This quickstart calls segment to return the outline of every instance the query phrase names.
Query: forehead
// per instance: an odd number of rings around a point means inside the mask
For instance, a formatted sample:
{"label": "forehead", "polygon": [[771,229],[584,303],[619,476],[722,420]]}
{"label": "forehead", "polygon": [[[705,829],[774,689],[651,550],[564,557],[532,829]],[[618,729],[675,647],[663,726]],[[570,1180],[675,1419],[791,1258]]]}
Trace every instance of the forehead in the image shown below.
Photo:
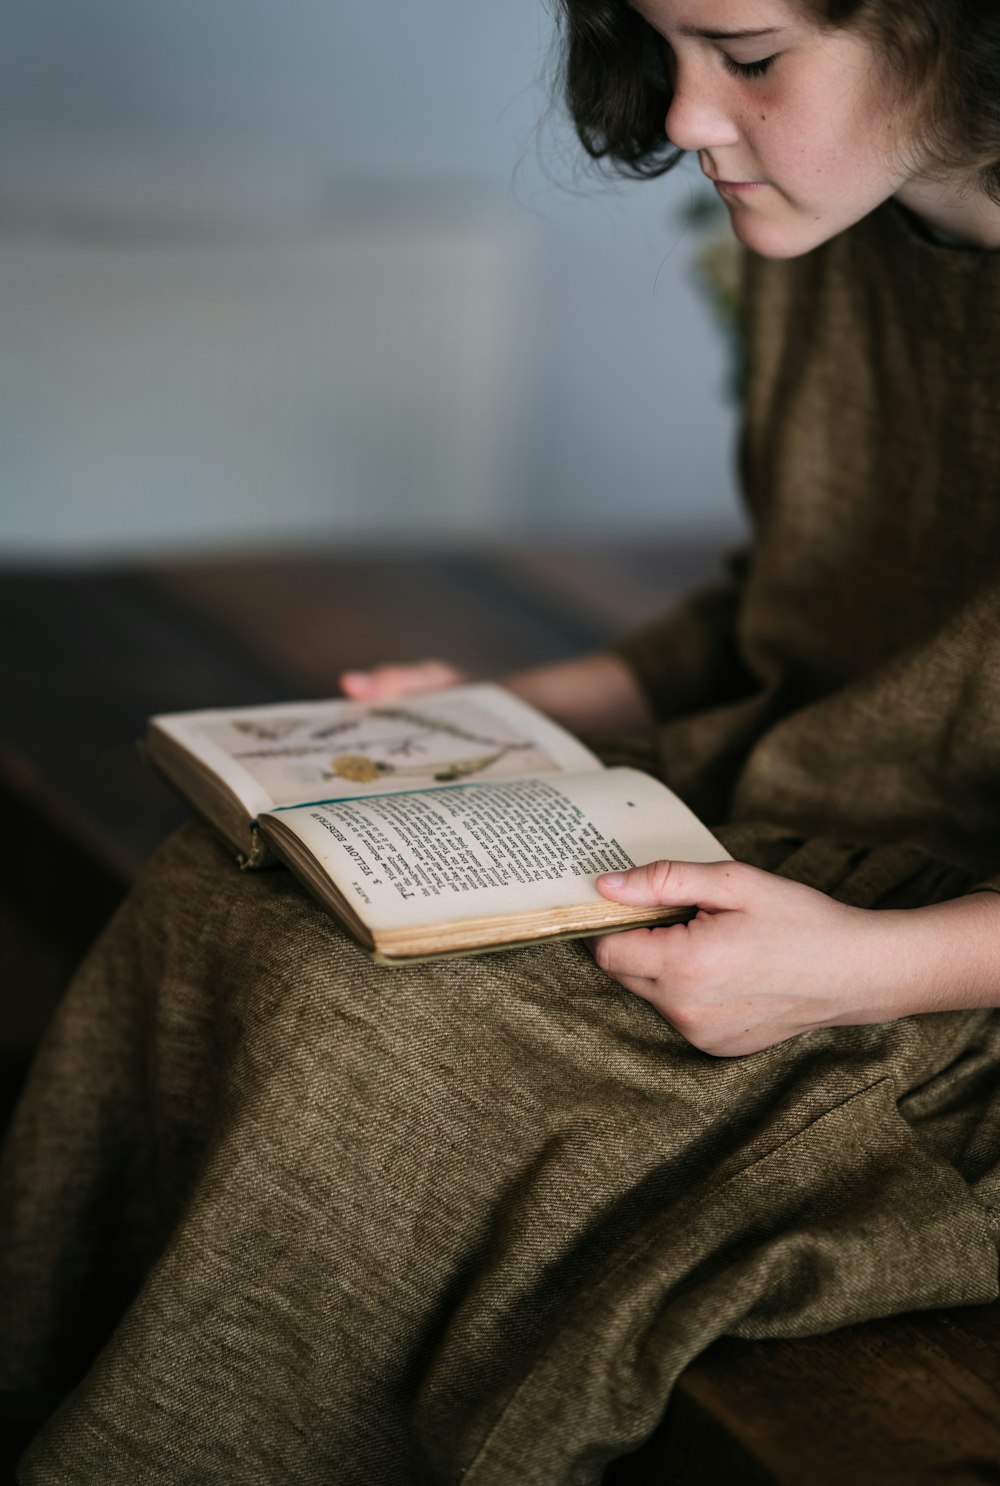
{"label": "forehead", "polygon": [[760,32],[783,28],[803,20],[802,0],[631,0],[632,7],[658,28],[667,27],[679,35],[703,35],[707,33]]}

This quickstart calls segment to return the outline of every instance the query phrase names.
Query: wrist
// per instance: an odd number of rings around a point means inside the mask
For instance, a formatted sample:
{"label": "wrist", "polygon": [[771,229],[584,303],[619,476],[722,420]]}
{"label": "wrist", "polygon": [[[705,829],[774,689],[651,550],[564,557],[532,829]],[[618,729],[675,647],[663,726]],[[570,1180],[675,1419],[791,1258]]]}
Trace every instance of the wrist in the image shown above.
{"label": "wrist", "polygon": [[621,731],[631,732],[650,728],[652,718],[647,702],[632,672],[616,654],[601,651],[562,663],[534,668],[505,677],[503,684],[510,690],[570,729],[579,732]]}
{"label": "wrist", "polygon": [[864,910],[867,921],[865,1021],[881,1021],[926,1012],[1000,1006],[1000,894],[987,891],[921,908],[893,910]]}

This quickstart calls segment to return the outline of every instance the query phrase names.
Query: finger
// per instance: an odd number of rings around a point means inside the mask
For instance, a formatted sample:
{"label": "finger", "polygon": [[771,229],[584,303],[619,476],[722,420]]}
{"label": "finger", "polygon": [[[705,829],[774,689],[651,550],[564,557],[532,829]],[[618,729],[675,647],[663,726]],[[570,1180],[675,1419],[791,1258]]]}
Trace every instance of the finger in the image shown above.
{"label": "finger", "polygon": [[657,987],[657,983],[649,978],[621,975],[612,977],[617,984],[621,985],[623,989],[640,999],[656,1004],[654,999]]}
{"label": "finger", "polygon": [[729,860],[712,863],[694,863],[660,860],[635,867],[628,872],[605,874],[597,877],[596,884],[601,894],[618,902],[641,906],[659,905],[676,907],[695,906],[717,911],[741,907],[740,882],[746,888],[745,867]]}
{"label": "finger", "polygon": [[426,659],[408,667],[409,680],[413,690],[430,690],[450,687],[460,683],[468,678],[451,664],[437,659]]}
{"label": "finger", "polygon": [[394,664],[380,665],[369,673],[369,687],[367,695],[371,698],[388,700],[409,695],[428,688],[422,677],[423,668],[421,663],[413,664]]}
{"label": "finger", "polygon": [[372,677],[370,672],[359,670],[342,671],[339,677],[340,687],[345,696],[356,699],[361,699],[371,694]]}
{"label": "finger", "polygon": [[340,678],[342,688],[349,697],[360,700],[373,700],[390,699],[441,688],[455,683],[459,674],[444,662],[429,660],[404,664],[384,664],[368,670],[345,671]]}
{"label": "finger", "polygon": [[670,964],[686,951],[689,940],[687,925],[678,924],[649,930],[642,928],[602,936],[591,942],[594,956],[600,968],[618,980],[625,976],[633,979],[652,980],[669,971]]}
{"label": "finger", "polygon": [[661,986],[657,981],[643,977],[622,975],[613,977],[616,983],[631,995],[648,1003],[658,1014],[669,1025],[681,1036],[687,1038],[687,1031],[680,1025],[668,1000],[664,999]]}

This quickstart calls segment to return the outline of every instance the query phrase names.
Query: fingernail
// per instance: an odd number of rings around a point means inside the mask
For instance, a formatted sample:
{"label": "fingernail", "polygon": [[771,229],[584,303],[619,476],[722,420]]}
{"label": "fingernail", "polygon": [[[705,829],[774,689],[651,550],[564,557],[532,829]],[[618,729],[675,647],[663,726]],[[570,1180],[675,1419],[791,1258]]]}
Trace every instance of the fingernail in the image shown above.
{"label": "fingernail", "polygon": [[599,880],[604,884],[616,887],[623,885],[627,875],[623,872],[614,872],[610,873],[602,874]]}
{"label": "fingernail", "polygon": [[366,686],[369,682],[370,678],[367,672],[355,670],[343,672],[342,680],[353,685]]}

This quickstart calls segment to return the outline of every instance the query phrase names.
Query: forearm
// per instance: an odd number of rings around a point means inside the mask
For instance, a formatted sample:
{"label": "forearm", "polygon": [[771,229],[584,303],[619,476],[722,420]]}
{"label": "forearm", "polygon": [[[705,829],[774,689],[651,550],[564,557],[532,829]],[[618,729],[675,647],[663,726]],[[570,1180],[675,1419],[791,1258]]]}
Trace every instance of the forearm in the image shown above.
{"label": "forearm", "polygon": [[1000,1006],[1000,894],[986,891],[922,908],[905,910],[866,910],[871,939],[867,959],[872,979],[872,1014],[863,1019],[874,1021],[923,1012]]}
{"label": "forearm", "polygon": [[[525,670],[500,678],[503,685],[574,732],[631,732],[650,728],[653,718],[641,686],[624,660],[610,652],[595,652],[569,661]],[[444,661],[430,658],[422,661],[384,664],[368,670],[342,671],[340,681],[345,696],[367,702],[412,696],[453,686],[476,679]]]}
{"label": "forearm", "polygon": [[603,650],[570,661],[525,670],[503,678],[506,687],[574,732],[636,731],[648,729],[653,720],[649,705],[633,673],[621,658]]}

